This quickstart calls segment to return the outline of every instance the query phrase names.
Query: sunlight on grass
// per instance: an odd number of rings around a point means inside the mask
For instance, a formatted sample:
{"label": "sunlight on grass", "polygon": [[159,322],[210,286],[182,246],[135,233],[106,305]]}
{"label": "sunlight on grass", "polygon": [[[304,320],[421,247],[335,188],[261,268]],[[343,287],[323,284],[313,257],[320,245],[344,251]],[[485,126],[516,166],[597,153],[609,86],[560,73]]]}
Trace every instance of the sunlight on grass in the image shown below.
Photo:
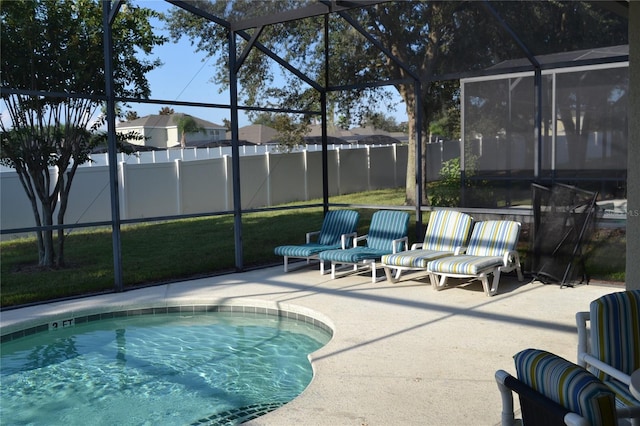
{"label": "sunlight on grass", "polygon": [[[233,215],[219,216],[123,226],[121,236],[123,279],[126,288],[235,271],[235,236]],[[75,231],[68,234],[65,246],[66,267],[58,270],[44,270],[37,268],[37,247],[35,238],[21,238],[0,243],[0,264],[2,279],[1,306],[5,307],[99,292],[113,291],[114,284],[112,246],[112,236],[109,229]],[[281,263],[282,259],[273,254],[273,248],[279,245],[303,243],[306,232],[319,230],[323,220],[323,208],[312,207],[244,214],[242,219],[243,267],[257,267]],[[624,281],[625,234],[621,233],[599,233],[588,253],[588,267],[593,279]],[[336,204],[391,206],[402,206],[404,202],[404,189],[375,191],[331,197],[330,202]],[[361,214],[359,234],[366,233],[374,209],[358,209]],[[415,213],[411,212],[409,236],[411,242],[415,242]],[[519,248],[525,260],[529,242],[522,240]],[[309,205],[318,204],[321,200],[315,200]]]}

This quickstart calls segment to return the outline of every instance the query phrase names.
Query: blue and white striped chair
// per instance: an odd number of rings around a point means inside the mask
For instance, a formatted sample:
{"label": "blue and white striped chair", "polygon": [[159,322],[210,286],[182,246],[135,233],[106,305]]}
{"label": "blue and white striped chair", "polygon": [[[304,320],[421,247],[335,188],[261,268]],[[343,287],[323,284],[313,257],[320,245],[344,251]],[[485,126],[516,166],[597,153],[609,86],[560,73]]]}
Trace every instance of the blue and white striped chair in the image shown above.
{"label": "blue and white striped chair", "polygon": [[[481,280],[486,296],[494,296],[497,292],[501,272],[510,272],[516,269],[519,281],[523,281],[519,256],[516,249],[519,237],[520,227],[520,222],[504,220],[490,220],[478,222],[474,225],[470,240],[465,253],[457,256],[450,256],[430,261],[427,265],[427,271],[430,275],[432,287],[438,290],[445,288],[447,277],[462,278],[473,278]],[[493,275],[493,281],[489,287],[488,275]]]}
{"label": "blue and white striped chair", "polygon": [[[630,389],[631,374],[640,368],[640,290],[628,290],[605,295],[591,302],[589,312],[577,312],[576,317],[578,332],[578,364],[586,368],[615,392],[616,398],[616,404],[619,409],[630,409],[636,414],[633,424],[640,425],[640,401],[631,394]],[[589,321],[589,329],[586,328]]]}
{"label": "blue and white striped chair", "polygon": [[[431,213],[423,242],[413,244],[409,250],[382,256],[381,263],[384,268],[387,279],[392,282],[396,282],[403,270],[426,270],[428,262],[435,259],[448,256],[461,254],[466,248],[474,219],[470,215],[454,210],[438,210]],[[396,271],[395,278],[392,273],[392,269]]]}
{"label": "blue and white striped chair", "polygon": [[[376,263],[382,256],[407,249],[408,243],[408,232],[409,214],[402,211],[390,211],[383,210],[375,212],[372,216],[368,234],[353,239],[353,247],[340,250],[330,250],[321,252],[318,256],[321,261],[331,261],[332,279],[336,279],[336,265],[353,265],[353,270],[357,271],[360,266],[371,267],[373,283],[377,282],[376,269]],[[357,245],[361,242],[365,242],[365,245]]]}
{"label": "blue and white striped chair", "polygon": [[583,368],[567,360],[549,352],[537,349],[526,349],[514,355],[517,379],[503,370],[498,370],[495,375],[502,401],[502,426],[513,426],[520,423],[515,420],[512,390],[519,396],[523,425],[538,425],[543,426],[560,425],[601,426],[618,425],[618,418],[629,417],[624,413],[616,410],[614,393],[595,376]]}
{"label": "blue and white striped chair", "polygon": [[[360,215],[357,211],[351,210],[334,210],[326,213],[320,231],[315,231],[306,233],[306,240],[305,244],[299,245],[289,245],[279,246],[274,249],[275,255],[284,256],[284,272],[289,272],[288,264],[290,258],[305,258],[309,264],[310,259],[317,259],[319,253],[326,250],[341,248],[346,248],[351,245],[351,240],[356,237],[356,233]],[[320,262],[320,272],[324,275],[324,262]],[[315,237],[316,241],[312,241]]]}

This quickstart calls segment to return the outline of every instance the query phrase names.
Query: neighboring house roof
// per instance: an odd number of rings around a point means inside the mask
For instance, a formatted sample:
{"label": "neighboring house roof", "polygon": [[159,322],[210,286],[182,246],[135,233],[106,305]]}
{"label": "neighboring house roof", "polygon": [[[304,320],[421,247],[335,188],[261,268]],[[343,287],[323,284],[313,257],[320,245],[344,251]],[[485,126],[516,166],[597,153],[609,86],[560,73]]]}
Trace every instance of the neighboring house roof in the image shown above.
{"label": "neighboring house roof", "polygon": [[389,134],[384,135],[380,134],[375,135],[368,135],[359,140],[359,143],[367,145],[388,145],[401,143],[402,142],[398,139],[389,135]]}
{"label": "neighboring house roof", "polygon": [[[264,144],[277,141],[279,135],[278,132],[274,129],[265,125],[254,124],[239,128],[239,140],[249,142],[255,144]],[[231,138],[231,132],[227,132],[226,137],[229,141]]]}
{"label": "neighboring house roof", "polygon": [[[395,132],[391,133],[386,131],[369,126],[365,127],[360,127],[347,130],[334,127],[328,127],[327,132],[329,138],[338,139],[352,143],[354,142],[366,144],[387,144],[408,142],[408,134],[400,132]],[[311,140],[315,140],[321,136],[321,126],[317,125],[312,125],[311,130],[304,139]]]}
{"label": "neighboring house roof", "polygon": [[[120,129],[129,128],[138,128],[142,127],[151,128],[167,128],[176,127],[181,117],[187,114],[179,113],[174,114],[166,115],[149,115],[130,121],[118,123],[115,126]],[[199,127],[207,129],[225,129],[225,127],[194,116],[191,116]]]}
{"label": "neighboring house roof", "polygon": [[[327,128],[327,135],[330,137],[348,139],[355,134],[348,130],[338,128],[334,126],[329,125]],[[310,129],[306,136],[309,137],[318,137],[322,135],[322,125],[315,124],[310,126]]]}

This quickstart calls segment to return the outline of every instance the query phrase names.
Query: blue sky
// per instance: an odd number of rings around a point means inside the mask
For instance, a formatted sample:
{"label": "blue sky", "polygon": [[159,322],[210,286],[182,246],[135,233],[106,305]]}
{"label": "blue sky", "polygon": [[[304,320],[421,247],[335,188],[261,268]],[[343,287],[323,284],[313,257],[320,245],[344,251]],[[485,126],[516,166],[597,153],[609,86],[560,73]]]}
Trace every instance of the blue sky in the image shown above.
{"label": "blue sky", "polygon": [[[213,66],[214,60],[206,58],[202,52],[196,53],[194,48],[185,36],[176,44],[172,40],[154,49],[152,57],[161,59],[164,65],[146,74],[151,88],[151,98],[187,102],[201,102],[219,104],[229,104],[229,91],[219,93],[219,87],[210,81],[214,71]],[[167,105],[173,108],[177,112],[187,113],[212,122],[222,125],[224,118],[229,119],[228,110]],[[170,4],[160,0],[140,0],[135,2],[141,6],[164,12],[171,8]],[[155,104],[135,104],[130,107],[140,115],[157,114],[163,105]],[[248,119],[242,114],[240,118],[240,127],[250,123]],[[160,32],[164,26],[163,22],[155,29]],[[167,37],[169,33],[163,32]]]}

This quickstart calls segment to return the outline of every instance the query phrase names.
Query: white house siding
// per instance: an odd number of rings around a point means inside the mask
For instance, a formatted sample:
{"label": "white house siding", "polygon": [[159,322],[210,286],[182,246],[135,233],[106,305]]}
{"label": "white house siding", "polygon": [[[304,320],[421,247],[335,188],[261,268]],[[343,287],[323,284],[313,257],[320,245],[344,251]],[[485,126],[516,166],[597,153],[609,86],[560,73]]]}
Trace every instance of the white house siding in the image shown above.
{"label": "white house siding", "polygon": [[180,136],[177,127],[169,127],[165,129],[166,133],[165,141],[166,145],[166,147],[174,147],[180,145]]}

